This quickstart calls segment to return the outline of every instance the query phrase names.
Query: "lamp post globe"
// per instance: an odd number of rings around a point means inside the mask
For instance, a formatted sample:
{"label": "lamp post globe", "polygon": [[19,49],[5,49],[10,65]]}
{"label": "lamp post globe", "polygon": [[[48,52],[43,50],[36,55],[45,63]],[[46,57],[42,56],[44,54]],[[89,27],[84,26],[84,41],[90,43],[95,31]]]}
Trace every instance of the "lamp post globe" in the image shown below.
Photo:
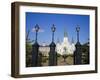
{"label": "lamp post globe", "polygon": [[52,32],[55,32],[56,28],[54,24],[53,25],[51,28]]}
{"label": "lamp post globe", "polygon": [[40,28],[38,24],[36,24],[35,27],[36,34],[36,38],[35,42],[37,42],[37,40],[38,32]]}
{"label": "lamp post globe", "polygon": [[79,25],[77,25],[76,30],[78,33],[80,30],[80,29]]}
{"label": "lamp post globe", "polygon": [[35,31],[38,32],[40,28],[38,24],[36,24],[35,27]]}

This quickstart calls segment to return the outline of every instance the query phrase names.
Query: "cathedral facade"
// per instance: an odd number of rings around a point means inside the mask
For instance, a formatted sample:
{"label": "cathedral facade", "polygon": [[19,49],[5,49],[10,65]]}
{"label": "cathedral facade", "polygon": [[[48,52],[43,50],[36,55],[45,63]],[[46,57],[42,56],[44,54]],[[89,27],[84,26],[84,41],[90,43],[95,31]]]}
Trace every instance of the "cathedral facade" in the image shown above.
{"label": "cathedral facade", "polygon": [[75,50],[75,45],[73,40],[72,38],[72,42],[69,41],[68,36],[66,31],[64,31],[64,37],[62,42],[61,43],[58,39],[56,46],[56,52],[61,55],[73,55],[73,54]]}

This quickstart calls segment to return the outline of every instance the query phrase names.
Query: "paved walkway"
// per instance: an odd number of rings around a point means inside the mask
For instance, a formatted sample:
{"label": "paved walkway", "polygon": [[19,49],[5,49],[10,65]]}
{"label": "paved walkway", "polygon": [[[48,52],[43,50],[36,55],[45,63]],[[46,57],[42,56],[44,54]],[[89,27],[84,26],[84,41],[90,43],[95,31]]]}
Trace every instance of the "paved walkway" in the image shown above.
{"label": "paved walkway", "polygon": [[[59,57],[57,61],[57,65],[60,65],[58,66],[63,65],[73,65],[73,57],[69,56],[65,59],[65,62],[63,57]],[[42,66],[48,66],[48,60],[44,63],[42,63]]]}

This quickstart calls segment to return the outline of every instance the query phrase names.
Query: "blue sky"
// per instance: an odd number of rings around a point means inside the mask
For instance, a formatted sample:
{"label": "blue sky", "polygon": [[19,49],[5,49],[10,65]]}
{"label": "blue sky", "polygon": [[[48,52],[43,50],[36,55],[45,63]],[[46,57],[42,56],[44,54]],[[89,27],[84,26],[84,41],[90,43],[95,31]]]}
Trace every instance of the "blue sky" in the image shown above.
{"label": "blue sky", "polygon": [[48,44],[50,44],[52,38],[52,34],[51,30],[52,24],[55,24],[56,29],[55,34],[55,42],[57,42],[58,37],[61,42],[63,41],[64,34],[64,30],[66,30],[68,34],[68,37],[71,42],[72,38],[72,36],[75,42],[76,42],[77,37],[76,36],[76,29],[77,23],[80,27],[80,42],[83,43],[87,42],[89,37],[89,25],[90,27],[89,22],[90,22],[89,19],[90,18],[89,15],[79,15],[75,14],[77,15],[69,14],[58,14],[44,13],[40,13],[26,12],[26,33],[29,29],[30,30],[30,34],[29,37],[31,40],[35,40],[35,32],[32,31],[32,30],[37,23],[42,31],[41,30],[38,34],[38,43],[40,43],[40,44],[44,42]]}

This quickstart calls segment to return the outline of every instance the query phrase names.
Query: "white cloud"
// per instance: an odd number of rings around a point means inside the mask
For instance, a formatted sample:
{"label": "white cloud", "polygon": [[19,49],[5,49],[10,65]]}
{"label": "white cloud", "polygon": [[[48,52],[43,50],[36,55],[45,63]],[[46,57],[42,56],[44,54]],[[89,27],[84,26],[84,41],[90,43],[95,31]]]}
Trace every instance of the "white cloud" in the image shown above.
{"label": "white cloud", "polygon": [[[38,33],[39,32],[44,32],[44,30],[43,29],[39,29]],[[34,29],[33,27],[32,32],[35,32],[35,28]]]}

